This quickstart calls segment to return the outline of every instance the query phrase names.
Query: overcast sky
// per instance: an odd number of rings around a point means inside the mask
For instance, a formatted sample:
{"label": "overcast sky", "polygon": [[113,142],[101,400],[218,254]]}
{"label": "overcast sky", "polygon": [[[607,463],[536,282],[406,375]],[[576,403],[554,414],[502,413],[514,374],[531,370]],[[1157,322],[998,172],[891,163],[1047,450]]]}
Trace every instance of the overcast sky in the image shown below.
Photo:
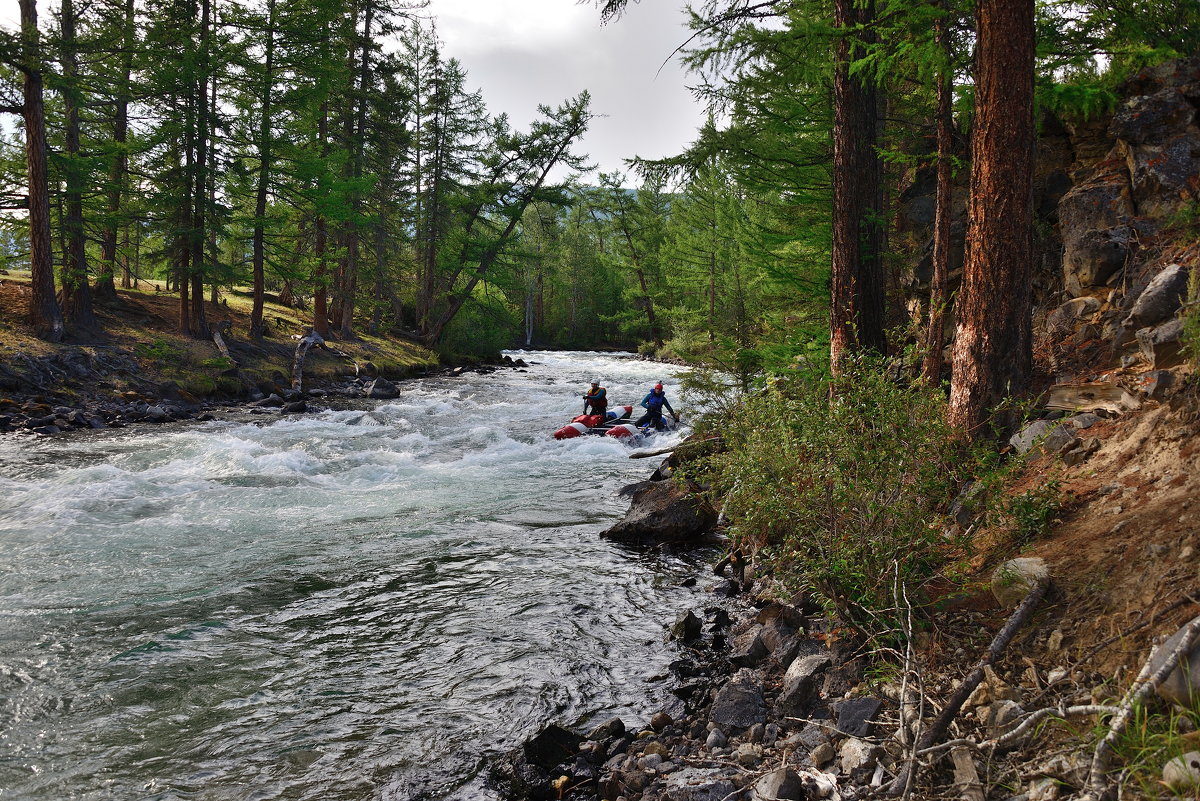
{"label": "overcast sky", "polygon": [[[468,72],[470,88],[480,88],[491,113],[507,112],[514,126],[524,129],[535,116],[539,102],[553,106],[585,89],[590,90],[595,118],[581,148],[605,172],[624,168],[621,160],[635,156],[652,158],[676,154],[691,141],[704,115],[686,87],[688,80],[672,52],[688,35],[681,10],[683,0],[647,0],[631,4],[623,17],[602,27],[594,3],[577,4],[576,0],[431,0],[428,12],[437,19],[439,35],[446,44],[445,53],[460,60]],[[10,27],[19,17],[18,0],[0,0],[0,23]],[[58,5],[58,0],[38,0],[39,13],[44,21]]]}
{"label": "overcast sky", "polygon": [[446,42],[446,53],[459,59],[467,69],[470,85],[480,88],[491,112],[507,112],[515,125],[523,127],[534,117],[538,103],[553,105],[586,89],[591,92],[595,119],[582,147],[605,172],[623,168],[622,159],[638,156],[652,158],[676,154],[693,139],[704,115],[686,87],[688,79],[671,52],[689,36],[678,0],[644,0],[631,6],[621,19],[602,26],[594,3],[579,4],[572,0],[432,0],[429,10],[437,18],[440,37]]}

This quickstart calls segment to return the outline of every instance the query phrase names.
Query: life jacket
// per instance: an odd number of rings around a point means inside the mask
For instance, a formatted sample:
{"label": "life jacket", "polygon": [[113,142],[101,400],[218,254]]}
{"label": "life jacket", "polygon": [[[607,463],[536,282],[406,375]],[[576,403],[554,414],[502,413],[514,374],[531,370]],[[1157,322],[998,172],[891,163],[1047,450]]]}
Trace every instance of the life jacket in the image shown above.
{"label": "life jacket", "polygon": [[644,403],[645,407],[650,411],[656,411],[661,410],[665,401],[665,393],[659,394],[652,392],[646,396]]}

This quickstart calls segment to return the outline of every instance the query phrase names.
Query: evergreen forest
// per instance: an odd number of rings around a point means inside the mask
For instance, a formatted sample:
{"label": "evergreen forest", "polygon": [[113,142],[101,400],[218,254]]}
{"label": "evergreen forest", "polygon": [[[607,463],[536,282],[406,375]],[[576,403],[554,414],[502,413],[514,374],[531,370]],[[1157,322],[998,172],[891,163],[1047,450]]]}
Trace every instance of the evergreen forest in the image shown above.
{"label": "evergreen forest", "polygon": [[[710,118],[684,153],[654,162],[631,158],[623,174],[596,173],[578,144],[593,114],[588,95],[549,99],[526,130],[491,112],[469,76],[439,40],[436,23],[418,0],[167,0],[155,4],[123,0],[20,1],[22,27],[0,39],[0,109],[9,121],[0,147],[5,265],[32,272],[31,322],[46,340],[86,336],[98,327],[94,304],[113,301],[118,286],[176,294],[180,334],[207,338],[211,304],[236,291],[253,299],[249,340],[273,335],[263,313],[265,297],[304,311],[325,338],[354,338],[359,331],[411,339],[444,353],[493,353],[503,347],[620,348],[714,366],[744,379],[803,360],[838,364],[854,351],[913,352],[930,379],[943,377],[950,272],[963,266],[957,322],[980,335],[955,339],[964,354],[959,423],[970,426],[1028,373],[1031,274],[1039,233],[1029,205],[1038,127],[1086,120],[1113,107],[1121,81],[1145,66],[1197,52],[1200,18],[1195,2],[959,2],[955,0],[704,0],[685,7],[693,35],[679,47]],[[937,183],[932,242],[905,227],[905,194],[921,183]],[[954,265],[952,219],[970,203],[967,265]],[[622,25],[623,0],[597,2],[597,24]]]}

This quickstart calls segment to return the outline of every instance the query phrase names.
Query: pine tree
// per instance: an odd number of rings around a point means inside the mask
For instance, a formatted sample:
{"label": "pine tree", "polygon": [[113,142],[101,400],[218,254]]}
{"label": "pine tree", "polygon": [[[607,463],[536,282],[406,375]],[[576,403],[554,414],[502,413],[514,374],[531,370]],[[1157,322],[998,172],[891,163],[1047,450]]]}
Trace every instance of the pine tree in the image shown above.
{"label": "pine tree", "polygon": [[971,149],[971,188],[963,284],[956,305],[958,325],[955,343],[949,415],[950,422],[970,437],[982,436],[989,411],[1004,398],[1023,392],[1031,370],[1032,178],[1034,147],[1033,94],[1034,44],[1034,6],[1032,0],[979,0],[976,6],[978,42],[975,113]]}

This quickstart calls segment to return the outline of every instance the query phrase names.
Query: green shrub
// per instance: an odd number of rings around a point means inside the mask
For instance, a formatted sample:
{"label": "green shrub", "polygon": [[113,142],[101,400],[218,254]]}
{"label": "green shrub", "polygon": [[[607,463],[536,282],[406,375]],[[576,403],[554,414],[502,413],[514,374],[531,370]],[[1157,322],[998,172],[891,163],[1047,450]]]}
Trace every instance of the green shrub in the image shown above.
{"label": "green shrub", "polygon": [[992,514],[993,522],[1009,532],[1014,545],[1024,546],[1046,535],[1055,521],[1063,504],[1062,479],[1054,477],[1029,490],[1016,495],[1001,495],[997,507]]}
{"label": "green shrub", "polygon": [[1194,366],[1200,367],[1200,265],[1196,265],[1190,270],[1187,302],[1182,313],[1183,327],[1183,343],[1185,351]]}
{"label": "green shrub", "polygon": [[161,365],[179,365],[183,363],[185,355],[183,351],[172,342],[160,338],[148,343],[138,343],[134,349],[136,354],[141,358],[155,362]]}
{"label": "green shrub", "polygon": [[235,366],[229,358],[221,356],[211,358],[202,360],[199,364],[199,366],[223,371],[231,369]]}
{"label": "green shrub", "polygon": [[773,379],[724,418],[721,428],[730,450],[707,461],[706,474],[725,510],[735,542],[745,551],[757,551],[757,557],[789,591],[808,590],[847,623],[867,633],[880,633],[896,622],[897,588],[914,604],[921,604],[923,586],[953,549],[944,536],[943,515],[960,483],[972,474],[979,454],[963,445],[945,422],[945,395],[922,385],[902,386],[888,378],[883,360],[865,358],[848,364],[837,378],[811,366]]}

